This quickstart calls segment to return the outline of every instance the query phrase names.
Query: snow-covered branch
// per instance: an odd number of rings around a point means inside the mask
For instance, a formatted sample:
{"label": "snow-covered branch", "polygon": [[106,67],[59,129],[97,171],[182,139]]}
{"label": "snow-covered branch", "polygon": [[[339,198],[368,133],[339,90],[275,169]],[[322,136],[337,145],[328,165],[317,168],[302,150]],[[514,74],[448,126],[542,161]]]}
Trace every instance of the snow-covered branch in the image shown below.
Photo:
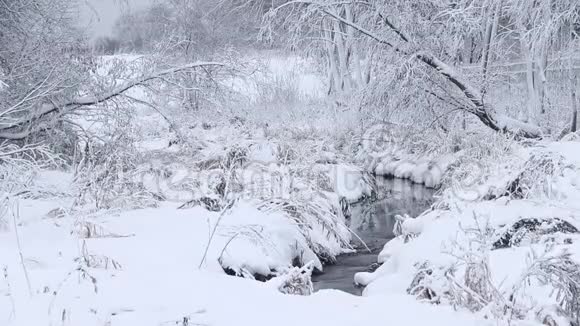
{"label": "snow-covered branch", "polygon": [[43,103],[38,110],[32,114],[23,117],[13,122],[5,124],[0,130],[0,139],[4,139],[17,140],[26,138],[31,134],[39,130],[39,126],[30,126],[31,123],[52,113],[58,112],[65,114],[82,107],[95,105],[103,103],[123,94],[130,89],[145,84],[150,81],[157,79],[183,71],[199,68],[224,66],[224,63],[214,62],[197,62],[163,70],[137,78],[128,81],[102,94],[94,96],[81,96],[61,104],[51,103]]}
{"label": "snow-covered branch", "polygon": [[[410,42],[408,37],[388,20],[386,23],[393,32],[405,43],[404,47],[364,27],[359,24],[341,16],[329,8],[335,4],[330,4],[305,1],[292,1],[281,6],[277,10],[283,7],[292,4],[299,4],[313,7],[320,12],[368,37],[378,43],[386,46],[401,55],[414,57],[432,69],[445,79],[456,87],[465,97],[471,105],[466,107],[466,111],[476,116],[483,124],[496,131],[506,132],[526,138],[538,138],[542,137],[543,132],[538,126],[513,119],[495,112],[495,109],[488,104],[484,103],[484,97],[477,87],[473,86],[471,82],[461,76],[452,66],[425,50],[415,51],[408,50]],[[420,45],[412,44],[412,49],[421,49]]]}

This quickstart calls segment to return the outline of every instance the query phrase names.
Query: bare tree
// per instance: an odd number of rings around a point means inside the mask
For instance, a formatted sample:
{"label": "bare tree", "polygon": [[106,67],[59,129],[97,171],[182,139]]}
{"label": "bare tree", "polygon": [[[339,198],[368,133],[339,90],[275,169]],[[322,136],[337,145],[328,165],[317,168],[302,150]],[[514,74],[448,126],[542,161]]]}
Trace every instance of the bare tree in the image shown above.
{"label": "bare tree", "polygon": [[63,122],[73,123],[66,118],[79,109],[103,105],[134,87],[147,84],[154,80],[163,80],[168,76],[184,71],[190,73],[198,69],[205,69],[203,73],[207,73],[209,68],[222,65],[214,62],[179,63],[173,66],[161,63],[146,67],[144,71],[123,83],[101,83],[94,71],[93,58],[87,47],[81,31],[74,29],[73,19],[75,12],[74,1],[43,0],[39,1],[25,0],[9,1],[1,0],[0,6],[6,8],[0,12],[0,60],[4,86],[0,92],[0,140],[23,141],[30,141],[32,137],[54,128],[61,128]]}
{"label": "bare tree", "polygon": [[578,88],[577,77],[574,70],[572,66],[570,68],[570,90],[571,110],[572,108],[570,131],[575,133],[577,130],[578,114],[577,101],[577,95],[576,93]]}
{"label": "bare tree", "polygon": [[[0,133],[5,135],[4,139],[21,138],[13,131],[24,121],[31,121],[35,118],[30,114],[45,102],[56,105],[77,93],[81,88],[81,82],[86,78],[92,64],[81,32],[74,27],[73,18],[77,9],[72,1],[39,0],[41,1],[21,0],[11,1],[1,0],[0,5],[0,69],[3,73],[5,86],[0,93]],[[37,128],[41,129],[45,127],[38,124]]]}
{"label": "bare tree", "polygon": [[[372,83],[383,86],[383,92],[394,83],[422,84],[423,97],[406,88],[404,93],[413,93],[409,100],[420,99],[428,95],[452,108],[470,113],[491,129],[529,138],[543,137],[544,132],[536,123],[535,116],[541,109],[549,40],[557,36],[561,28],[571,22],[577,22],[580,5],[577,1],[563,0],[547,3],[531,8],[529,1],[508,0],[464,1],[433,1],[429,0],[413,1],[297,1],[285,2],[272,9],[266,18],[266,32],[270,26],[282,25],[294,33],[294,41],[312,46],[311,38],[318,32],[327,42],[334,42],[334,47],[341,48],[343,41],[328,37],[334,33],[347,37],[353,34],[357,36],[347,53],[352,59],[355,47],[359,53],[374,53],[373,71],[375,76]],[[519,121],[511,117],[515,112],[503,112],[487,94],[494,86],[490,69],[497,70],[494,60],[511,60],[522,53],[512,51],[514,41],[523,45],[519,49],[534,51],[527,54],[528,100],[526,121]],[[470,54],[470,62],[477,62],[482,69],[476,71],[466,70],[460,65],[467,46]],[[345,66],[338,57],[337,63],[328,65],[331,72]],[[383,73],[394,65],[399,72],[387,74]],[[355,69],[345,74],[348,78],[359,75]],[[329,31],[336,23],[340,28]],[[335,52],[330,48],[328,57]],[[529,18],[529,12],[534,12],[534,16]]]}

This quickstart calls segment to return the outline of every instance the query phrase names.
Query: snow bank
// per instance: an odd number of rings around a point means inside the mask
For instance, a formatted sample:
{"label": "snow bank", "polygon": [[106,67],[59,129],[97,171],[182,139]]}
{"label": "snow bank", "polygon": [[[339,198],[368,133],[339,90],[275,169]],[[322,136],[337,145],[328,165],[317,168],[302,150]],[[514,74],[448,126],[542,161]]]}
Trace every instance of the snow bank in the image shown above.
{"label": "snow bank", "polygon": [[372,196],[374,191],[373,186],[374,182],[370,176],[360,168],[354,165],[342,163],[344,164],[340,164],[318,165],[317,168],[321,169],[327,173],[333,186],[333,190],[341,197],[345,198],[350,202],[355,202],[367,197]]}
{"label": "snow bank", "polygon": [[[488,290],[472,288],[483,296],[490,295],[493,299],[480,314],[498,318],[491,306],[513,294],[512,298],[528,316],[510,317],[520,319],[536,319],[547,314],[552,318],[564,318],[565,311],[552,308],[560,304],[560,295],[556,285],[537,280],[540,264],[564,262],[567,253],[576,264],[580,264],[580,215],[579,210],[580,142],[558,142],[554,143],[542,143],[523,151],[517,151],[503,162],[494,162],[498,168],[498,175],[487,175],[485,183],[473,185],[473,189],[446,189],[437,209],[426,212],[415,219],[404,219],[400,228],[402,234],[386,245],[378,258],[382,265],[374,273],[358,273],[355,277],[355,282],[365,286],[364,295],[373,296],[388,293],[419,293],[410,284],[420,284],[435,290],[436,298],[424,293],[420,294],[422,300],[453,305],[469,305],[455,297],[459,286],[473,286],[473,277],[489,278]],[[518,241],[503,249],[494,244],[508,232],[518,232]],[[540,223],[540,227],[531,224],[529,234],[523,229],[514,230],[512,226],[523,220]],[[473,200],[464,196],[464,192],[483,191]],[[479,275],[470,273],[470,265],[478,266]],[[564,228],[553,227],[558,220],[569,225]],[[470,303],[472,309],[482,310],[481,303]],[[517,190],[512,187],[515,179],[523,189]]]}
{"label": "snow bank", "polygon": [[[292,221],[278,213],[264,213],[244,201],[221,219],[204,264],[199,269],[212,228],[219,220],[219,213],[212,213],[200,208],[178,210],[173,203],[156,208],[52,219],[43,217],[53,207],[39,205],[38,199],[21,202],[18,232],[21,248],[15,240],[13,231],[0,233],[0,265],[5,271],[0,283],[0,315],[3,325],[11,326],[46,325],[160,325],[164,324],[257,325],[359,325],[380,325],[384,323],[385,304],[390,307],[389,320],[396,323],[414,325],[486,325],[483,320],[465,313],[421,304],[406,295],[389,295],[372,298],[360,298],[337,291],[322,291],[307,297],[284,295],[270,284],[224,275],[220,262],[243,273],[262,273],[285,268],[288,260],[297,255],[316,259]],[[78,223],[91,223],[106,231],[89,237],[72,231]],[[23,255],[26,274],[21,266],[19,252]],[[293,318],[279,318],[291,312]]]}
{"label": "snow bank", "polygon": [[454,156],[450,154],[433,159],[423,158],[417,158],[413,156],[399,153],[392,155],[388,155],[378,158],[376,164],[373,164],[372,171],[375,175],[393,177],[405,179],[409,179],[415,183],[422,184],[430,188],[435,188],[440,186],[444,175],[450,165],[454,160]]}
{"label": "snow bank", "polygon": [[[292,135],[296,140],[274,138],[272,129],[245,122],[227,125],[217,123],[196,125],[200,112],[195,112],[195,123],[184,122],[180,130],[189,143],[174,144],[174,130],[148,107],[136,105],[136,158],[143,160],[129,162],[161,173],[168,188],[160,187],[159,180],[138,179],[139,184],[155,195],[166,195],[156,208],[130,209],[126,206],[115,209],[94,211],[81,206],[70,209],[78,189],[68,189],[72,175],[53,172],[38,176],[35,185],[42,195],[19,201],[17,223],[10,222],[8,230],[0,232],[0,325],[190,325],[194,324],[221,325],[384,325],[385,307],[389,307],[388,321],[397,324],[422,325],[488,325],[483,319],[462,311],[420,304],[402,291],[365,298],[357,298],[338,291],[322,291],[307,297],[282,295],[277,288],[250,279],[254,277],[277,275],[291,270],[291,263],[305,264],[309,262],[318,269],[338,254],[350,251],[350,234],[342,214],[341,199],[353,202],[374,193],[367,172],[343,162],[305,127]],[[229,209],[213,211],[194,205],[179,209],[194,189],[214,200],[217,186],[208,175],[225,176],[224,163],[234,170],[236,186],[244,186],[233,197],[239,198]],[[359,283],[369,284],[367,293],[393,275],[398,287],[408,283],[398,271],[406,270],[415,256],[399,256],[393,241],[392,248],[381,253],[384,266]],[[264,176],[281,176],[283,188],[279,194],[243,196],[253,185],[264,189],[264,179],[252,179],[256,172]],[[142,69],[143,57],[104,57],[95,78],[128,64]],[[422,176],[433,168],[426,160],[394,168],[402,175],[431,184]],[[317,97],[323,86],[318,78],[303,73],[296,79],[299,93]],[[288,74],[291,66],[274,58],[269,64],[276,75]],[[240,167],[225,161],[234,148],[243,150],[244,162]],[[98,134],[104,126],[98,122],[79,119],[78,124]],[[135,88],[129,95],[147,101],[145,92]],[[404,227],[405,232],[420,232],[409,224]],[[202,174],[188,175],[192,168],[204,170]],[[135,72],[128,66],[124,78]],[[227,277],[225,272],[247,277]],[[429,233],[425,224],[420,237]],[[398,243],[404,252],[409,244]],[[217,120],[213,110],[208,120]],[[99,191],[111,190],[104,186]]]}

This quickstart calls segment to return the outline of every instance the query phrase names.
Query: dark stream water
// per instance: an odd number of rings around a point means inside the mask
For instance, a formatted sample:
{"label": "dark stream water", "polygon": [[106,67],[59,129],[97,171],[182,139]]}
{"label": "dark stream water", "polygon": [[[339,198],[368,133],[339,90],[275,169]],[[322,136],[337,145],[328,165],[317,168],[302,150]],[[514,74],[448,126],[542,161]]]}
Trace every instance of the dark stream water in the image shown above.
{"label": "dark stream water", "polygon": [[[359,237],[363,239],[372,252],[369,253],[366,249],[360,248],[357,253],[339,256],[336,265],[325,266],[324,273],[312,277],[315,292],[321,289],[336,289],[358,295],[363,291],[355,286],[353,282],[355,273],[367,270],[372,264],[377,262],[377,255],[382,249],[385,243],[394,237],[393,230],[396,215],[408,214],[413,217],[418,215],[430,207],[433,201],[434,190],[425,187],[402,179],[377,178],[376,182],[379,190],[378,200],[366,200],[353,205],[350,226],[353,231],[357,233]],[[361,243],[354,240],[358,248]]]}

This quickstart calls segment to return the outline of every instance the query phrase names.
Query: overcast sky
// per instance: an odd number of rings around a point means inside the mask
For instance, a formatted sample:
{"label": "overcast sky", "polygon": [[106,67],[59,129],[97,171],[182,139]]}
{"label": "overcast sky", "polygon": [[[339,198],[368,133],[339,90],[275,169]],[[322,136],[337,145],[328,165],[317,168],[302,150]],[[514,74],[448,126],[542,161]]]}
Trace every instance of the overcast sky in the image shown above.
{"label": "overcast sky", "polygon": [[133,10],[147,6],[153,0],[81,0],[83,14],[81,24],[84,26],[88,26],[93,36],[109,35],[111,33],[112,27],[116,19],[120,16],[123,11]]}

